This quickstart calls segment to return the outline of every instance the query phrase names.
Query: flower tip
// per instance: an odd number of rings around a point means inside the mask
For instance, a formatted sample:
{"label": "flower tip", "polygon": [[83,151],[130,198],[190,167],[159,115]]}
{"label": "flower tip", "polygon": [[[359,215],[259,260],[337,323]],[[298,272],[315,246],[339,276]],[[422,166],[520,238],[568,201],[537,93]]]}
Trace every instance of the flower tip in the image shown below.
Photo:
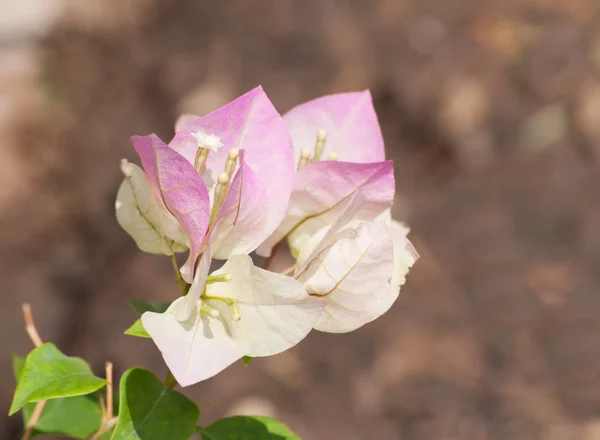
{"label": "flower tip", "polygon": [[218,176],[218,183],[222,185],[226,185],[229,181],[229,176],[225,171]]}
{"label": "flower tip", "polygon": [[128,159],[123,159],[122,158],[120,167],[123,173],[126,177],[131,177],[133,173],[133,168],[131,164],[126,160]]}
{"label": "flower tip", "polygon": [[239,156],[239,149],[234,147],[229,151],[228,158],[231,160],[237,160],[237,159]]}
{"label": "flower tip", "polygon": [[301,159],[309,159],[311,155],[311,150],[308,148],[303,148],[300,153]]}
{"label": "flower tip", "polygon": [[326,130],[322,128],[317,130],[317,140],[321,142],[325,141],[327,136],[327,132]]}

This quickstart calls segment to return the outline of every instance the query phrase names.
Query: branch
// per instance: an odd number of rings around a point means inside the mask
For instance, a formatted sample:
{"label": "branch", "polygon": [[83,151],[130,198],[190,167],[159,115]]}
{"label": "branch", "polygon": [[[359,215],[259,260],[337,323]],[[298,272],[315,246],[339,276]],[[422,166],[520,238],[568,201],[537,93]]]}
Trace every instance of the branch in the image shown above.
{"label": "branch", "polygon": [[278,254],[281,249],[284,240],[283,239],[275,245],[272,249],[271,254],[268,258],[263,267],[263,269],[268,270],[273,263]]}
{"label": "branch", "polygon": [[24,303],[22,306],[26,327],[25,326],[26,331],[36,348],[40,346],[44,343],[43,342],[37,330],[33,320],[32,312],[31,307],[29,303]]}
{"label": "branch", "polygon": [[[26,331],[35,347],[42,346],[43,342],[38,332],[33,319],[31,307],[29,303],[24,303],[22,306],[23,313],[26,326],[25,327]],[[38,402],[37,402],[30,419],[27,424],[27,428],[22,437],[21,440],[29,440],[32,436],[35,425],[38,423],[45,405],[47,401],[43,400]]]}
{"label": "branch", "polygon": [[29,440],[32,436],[35,425],[38,423],[45,405],[47,401],[43,400],[38,402],[37,402],[33,412],[29,421],[25,432],[21,438],[21,440]]}
{"label": "branch", "polygon": [[107,384],[106,387],[106,408],[105,417],[106,423],[113,418],[113,364],[110,362],[106,362],[105,367]]}

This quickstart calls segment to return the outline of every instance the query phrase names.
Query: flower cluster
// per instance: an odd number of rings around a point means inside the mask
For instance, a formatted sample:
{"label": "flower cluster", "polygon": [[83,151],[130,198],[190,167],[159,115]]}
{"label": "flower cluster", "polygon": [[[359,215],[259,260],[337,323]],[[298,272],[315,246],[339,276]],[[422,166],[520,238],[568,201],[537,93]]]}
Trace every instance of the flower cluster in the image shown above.
{"label": "flower cluster", "polygon": [[[121,165],[125,178],[116,197],[116,219],[144,252],[170,255],[189,250],[188,258],[179,271],[186,283],[184,295],[174,301],[164,313],[144,312],[142,326],[157,345],[174,376],[183,387],[211,377],[244,356],[257,357],[274,355],[295,346],[312,330],[339,333],[355,330],[386,312],[398,296],[401,285],[418,256],[406,236],[409,228],[391,219],[390,209],[395,191],[392,161],[386,161],[382,135],[369,91],[325,96],[300,105],[281,117],[260,86],[206,116],[182,115],[176,125],[176,134],[168,145],[154,135],[132,137],[132,143],[140,158],[143,169],[124,160]],[[254,251],[270,261],[286,240],[297,264],[283,275],[255,266],[249,254]],[[219,269],[209,274],[212,260],[227,260]]]}

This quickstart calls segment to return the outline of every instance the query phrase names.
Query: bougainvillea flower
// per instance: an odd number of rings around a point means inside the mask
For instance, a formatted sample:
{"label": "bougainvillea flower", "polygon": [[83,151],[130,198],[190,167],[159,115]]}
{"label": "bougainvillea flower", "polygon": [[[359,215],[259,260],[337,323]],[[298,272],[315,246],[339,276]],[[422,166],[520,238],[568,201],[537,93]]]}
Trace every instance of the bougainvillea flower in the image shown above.
{"label": "bougainvillea flower", "polygon": [[[321,226],[329,223],[339,215],[341,204],[354,194],[358,194],[365,200],[362,211],[356,213],[357,219],[371,220],[392,205],[395,189],[392,161],[384,161],[384,148],[382,136],[369,91],[325,96],[297,106],[283,116],[292,137],[298,170],[295,176],[291,197],[286,216],[277,229],[257,250],[263,256],[270,255],[272,247],[282,239],[311,235]],[[290,244],[294,253],[298,251],[290,239]]]}
{"label": "bougainvillea flower", "polygon": [[[246,204],[251,214],[252,227],[240,220],[242,214],[235,208],[238,204],[233,203],[228,216],[222,220],[220,241],[214,244],[213,253],[216,258],[225,259],[231,255],[247,253],[253,250],[271,234],[284,217],[290,196],[294,176],[293,145],[285,124],[260,86],[206,116],[194,119],[189,115],[184,115],[178,122],[176,135],[169,145],[193,164],[204,159],[204,165],[200,171],[212,198],[217,182],[232,149],[245,150],[244,160],[247,165],[245,170],[241,187],[243,192],[247,188],[254,190],[250,197],[240,193],[237,198],[242,201],[247,200]],[[206,159],[198,158],[199,152],[205,144],[201,142],[210,137],[205,149],[210,149]]]}
{"label": "bougainvillea flower", "polygon": [[[153,209],[162,215],[159,220],[145,216],[146,207],[131,208],[135,200],[127,186],[122,195],[130,198],[126,201],[118,201],[119,209],[128,208],[121,215],[123,225],[143,250],[148,249],[158,252],[157,243],[162,244],[166,239],[178,242],[177,251],[187,244],[191,250],[188,259],[180,271],[187,282],[192,282],[197,259],[211,241],[212,257],[226,259],[232,255],[249,253],[270,235],[284,216],[292,186],[294,170],[292,143],[284,123],[262,89],[258,87],[205,117],[186,116],[178,125],[178,131],[168,146],[155,135],[132,137],[132,142],[142,161],[147,181],[156,198],[156,206],[161,210]],[[163,218],[170,220],[169,213],[176,219],[185,235],[185,240],[162,225],[173,226]],[[148,227],[155,230],[152,235],[147,232]],[[147,222],[140,224],[139,217]],[[143,189],[148,193],[148,184]]]}
{"label": "bougainvillea flower", "polygon": [[325,303],[322,299],[309,296],[302,284],[293,278],[254,267],[251,258],[245,254],[231,257],[222,267],[207,278],[205,288],[188,319],[184,321],[178,320],[176,315],[179,304],[185,301],[186,297],[176,300],[164,314],[145,312],[142,317],[143,325],[161,351],[165,361],[179,383],[184,387],[211,377],[245,355],[255,357],[270,356],[288,349],[300,342],[310,331],[320,317]]}
{"label": "bougainvillea flower", "polygon": [[[406,230],[391,222],[382,220],[366,221],[348,220],[357,207],[348,206],[337,221],[323,234],[317,233],[308,243],[315,245],[313,249],[305,248],[299,257],[295,277],[302,282],[310,295],[325,299],[327,303],[315,329],[327,332],[340,333],[352,331],[380,316],[387,311],[398,297],[400,287],[404,284],[406,274],[419,257],[406,235]],[[361,199],[355,199],[354,205],[362,203]]]}

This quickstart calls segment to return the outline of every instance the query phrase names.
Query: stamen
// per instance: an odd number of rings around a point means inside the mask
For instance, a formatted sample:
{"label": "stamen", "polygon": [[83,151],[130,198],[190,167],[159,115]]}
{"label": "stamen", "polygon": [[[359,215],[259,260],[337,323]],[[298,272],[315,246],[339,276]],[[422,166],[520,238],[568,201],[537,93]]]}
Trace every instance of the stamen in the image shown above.
{"label": "stamen", "polygon": [[210,300],[219,301],[225,302],[231,309],[232,315],[232,319],[235,321],[241,321],[241,316],[239,308],[239,304],[237,300],[232,298],[224,297],[217,297],[213,296],[203,295],[201,298],[206,301]]}
{"label": "stamen", "polygon": [[192,134],[199,148],[196,153],[194,165],[200,175],[204,169],[208,155],[210,151],[217,152],[223,145],[223,144],[218,136],[217,136],[200,131],[192,132]]}
{"label": "stamen", "polygon": [[217,185],[216,184],[213,200],[213,205],[211,213],[210,224],[212,225],[218,213],[221,208],[227,194],[229,186],[230,179],[229,175],[225,171],[219,175]]}
{"label": "stamen", "polygon": [[319,129],[318,131],[317,129],[317,138],[315,148],[315,152],[314,156],[313,161],[316,162],[320,160],[323,153],[327,136],[327,132],[323,129]]}
{"label": "stamen", "polygon": [[327,157],[327,160],[332,161],[337,161],[338,159],[338,154],[334,152],[330,152]]}
{"label": "stamen", "polygon": [[299,160],[297,170],[300,170],[302,168],[309,162],[311,153],[310,149],[304,147],[301,151]]}
{"label": "stamen", "polygon": [[226,274],[212,275],[208,276],[206,281],[206,285],[220,282],[227,282],[231,281],[231,274],[225,273]]}
{"label": "stamen", "polygon": [[218,318],[220,315],[219,311],[210,306],[206,304],[203,304],[200,309],[200,315],[203,316],[208,316],[214,318]]}
{"label": "stamen", "polygon": [[239,149],[235,148],[232,148],[229,153],[228,156],[226,164],[225,171],[228,175],[230,179],[231,180],[233,176],[233,171],[234,173],[235,169],[239,155]]}
{"label": "stamen", "polygon": [[121,166],[120,166],[123,173],[126,177],[132,177],[133,172],[133,168],[131,164],[126,160],[128,159],[122,159],[121,162]]}
{"label": "stamen", "polygon": [[239,308],[239,305],[237,301],[234,301],[230,306],[232,310],[232,319],[235,321],[239,321],[241,320],[241,316]]}
{"label": "stamen", "polygon": [[194,166],[198,173],[201,174],[204,170],[204,169],[208,156],[210,150],[206,148],[199,148],[196,153],[195,159]]}

